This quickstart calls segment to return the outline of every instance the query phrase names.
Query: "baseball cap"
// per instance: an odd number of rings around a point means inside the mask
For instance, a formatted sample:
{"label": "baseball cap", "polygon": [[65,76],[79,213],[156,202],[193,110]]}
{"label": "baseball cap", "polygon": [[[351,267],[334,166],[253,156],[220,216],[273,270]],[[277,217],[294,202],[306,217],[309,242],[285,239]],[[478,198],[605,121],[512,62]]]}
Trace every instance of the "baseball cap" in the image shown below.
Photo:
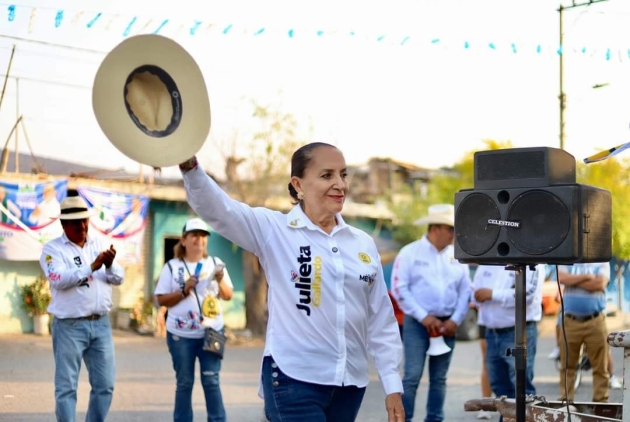
{"label": "baseball cap", "polygon": [[202,219],[198,218],[188,219],[183,229],[183,234],[185,234],[194,231],[199,231],[204,232],[208,235],[210,235],[209,229],[206,223]]}

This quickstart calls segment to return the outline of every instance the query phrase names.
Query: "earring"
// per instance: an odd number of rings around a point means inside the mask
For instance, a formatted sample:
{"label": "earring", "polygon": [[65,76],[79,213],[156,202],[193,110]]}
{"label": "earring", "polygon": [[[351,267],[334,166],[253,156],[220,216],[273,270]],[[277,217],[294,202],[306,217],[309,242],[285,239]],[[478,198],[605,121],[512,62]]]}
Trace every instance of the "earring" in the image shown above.
{"label": "earring", "polygon": [[298,198],[298,200],[303,201],[305,197],[304,193],[302,192],[298,192],[297,196]]}

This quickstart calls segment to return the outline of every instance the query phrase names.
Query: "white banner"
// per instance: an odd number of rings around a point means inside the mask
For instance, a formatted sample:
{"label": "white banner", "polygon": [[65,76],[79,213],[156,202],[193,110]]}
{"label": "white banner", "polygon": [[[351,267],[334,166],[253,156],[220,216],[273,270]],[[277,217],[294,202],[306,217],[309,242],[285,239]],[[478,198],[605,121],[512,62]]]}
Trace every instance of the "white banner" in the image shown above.
{"label": "white banner", "polygon": [[100,236],[108,248],[111,243],[117,251],[116,261],[120,264],[138,264],[141,260],[149,199],[143,196],[118,193],[104,189],[90,188],[79,188],[78,192],[87,202],[89,207],[94,208],[94,214],[90,219],[89,236]]}

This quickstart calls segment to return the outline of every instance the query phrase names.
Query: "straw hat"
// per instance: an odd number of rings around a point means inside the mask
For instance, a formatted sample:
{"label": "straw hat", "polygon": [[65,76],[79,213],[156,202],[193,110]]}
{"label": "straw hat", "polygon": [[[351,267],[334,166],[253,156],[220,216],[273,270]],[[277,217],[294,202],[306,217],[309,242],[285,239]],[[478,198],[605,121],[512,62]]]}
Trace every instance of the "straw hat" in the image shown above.
{"label": "straw hat", "polygon": [[454,227],[454,220],[455,210],[453,205],[449,204],[437,204],[435,205],[431,205],[428,210],[428,215],[421,218],[414,222],[415,225],[432,224],[437,224],[446,225]]}
{"label": "straw hat", "polygon": [[89,208],[87,204],[83,198],[79,196],[70,196],[63,199],[60,204],[60,212],[59,220],[70,220],[85,219],[90,217],[93,215],[93,211]]}
{"label": "straw hat", "polygon": [[197,64],[190,54],[174,41],[161,35],[146,34],[128,38],[113,49],[105,58],[98,69],[93,86],[92,101],[96,118],[103,132],[114,146],[131,159],[155,167],[174,166],[189,159],[199,151],[206,140],[210,127],[210,108],[207,90],[203,76]]}

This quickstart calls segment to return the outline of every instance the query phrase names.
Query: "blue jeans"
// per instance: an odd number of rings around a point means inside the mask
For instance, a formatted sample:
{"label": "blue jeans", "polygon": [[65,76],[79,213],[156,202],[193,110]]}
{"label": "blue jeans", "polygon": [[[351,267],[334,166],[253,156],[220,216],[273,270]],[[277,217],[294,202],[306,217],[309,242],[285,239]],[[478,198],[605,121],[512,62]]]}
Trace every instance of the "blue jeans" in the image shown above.
{"label": "blue jeans", "polygon": [[[497,397],[506,396],[509,398],[515,398],[516,394],[515,387],[516,382],[515,363],[515,358],[512,356],[506,356],[506,350],[511,349],[515,347],[515,330],[512,329],[505,332],[497,333],[489,327],[486,331],[487,352],[486,350],[486,363],[491,389]],[[533,384],[534,370],[538,332],[536,323],[528,323],[526,327],[527,367],[526,365],[526,389],[525,393],[528,395],[534,395],[536,391]]]}
{"label": "blue jeans", "polygon": [[115,373],[115,359],[113,342],[109,317],[107,315],[97,320],[81,320],[72,318],[64,319],[54,318],[52,328],[53,351],[55,362],[55,390],[56,412],[57,422],[74,422],[76,418],[76,405],[78,380],[82,358],[88,371],[91,388],[88,410],[86,418],[86,422],[101,422],[106,420],[111,403],[114,389]]}
{"label": "blue jeans", "polygon": [[174,417],[175,422],[193,422],[192,393],[195,377],[195,360],[199,358],[201,383],[204,391],[208,422],[226,422],[226,414],[220,389],[219,374],[221,367],[221,359],[212,353],[203,350],[204,338],[196,339],[184,338],[167,332],[167,343],[176,375],[176,387]]}
{"label": "blue jeans", "polygon": [[264,395],[265,414],[273,422],[355,422],[366,389],[353,386],[338,386],[322,385],[304,382],[289,377],[282,372],[271,356],[267,356],[263,358],[262,375],[261,373]]}
{"label": "blue jeans", "polygon": [[[405,315],[403,331],[404,354],[405,358],[403,384],[404,392],[402,399],[405,412],[406,422],[411,422],[413,418],[417,389],[422,377],[430,341],[429,333],[423,325],[413,317]],[[448,353],[438,356],[429,356],[429,386],[425,422],[439,422],[444,420],[444,413],[443,409],[446,395],[446,384],[447,374],[455,345],[455,337],[445,337],[444,341],[452,350]]]}

